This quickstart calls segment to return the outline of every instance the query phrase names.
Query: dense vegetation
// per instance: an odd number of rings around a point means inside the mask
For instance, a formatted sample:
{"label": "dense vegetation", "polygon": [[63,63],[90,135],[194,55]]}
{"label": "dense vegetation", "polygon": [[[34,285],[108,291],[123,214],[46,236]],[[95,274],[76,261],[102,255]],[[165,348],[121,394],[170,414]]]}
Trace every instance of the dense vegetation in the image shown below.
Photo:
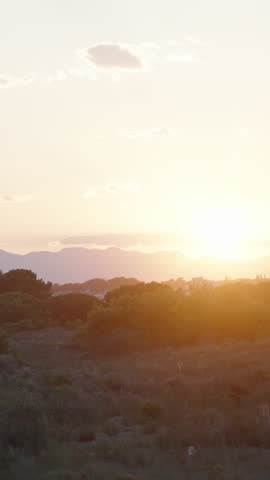
{"label": "dense vegetation", "polygon": [[225,283],[217,288],[194,288],[188,296],[181,288],[174,290],[168,285],[158,283],[123,285],[107,293],[102,301],[93,296],[77,292],[64,295],[52,295],[50,287],[28,270],[16,270],[0,276],[0,321],[0,480],[160,480],[237,478],[241,480],[269,479],[270,466],[269,454],[270,382],[269,370],[270,352],[270,281]]}
{"label": "dense vegetation", "polygon": [[[168,285],[155,282],[123,285],[106,293],[103,302],[94,296],[78,292],[59,295],[51,295],[51,284],[38,279],[34,273],[28,270],[14,270],[0,275],[0,310],[2,323],[31,321],[33,326],[60,324],[79,320],[83,322],[82,333],[93,347],[97,344],[105,346],[105,339],[113,334],[119,337],[119,344],[115,344],[116,350],[144,347],[180,346],[194,344],[205,341],[218,342],[230,339],[255,339],[270,334],[270,281],[259,281],[253,284],[246,281],[226,282],[216,288],[205,287],[193,289],[187,296],[181,288],[174,290]],[[125,334],[129,335],[129,342],[125,342]],[[134,346],[132,342],[132,334],[134,339]]]}
{"label": "dense vegetation", "polygon": [[47,297],[50,293],[52,284],[49,282],[45,283],[42,279],[37,279],[37,275],[30,270],[22,269],[14,269],[16,270],[11,270],[4,274],[0,271],[0,294],[8,292],[19,292],[28,294],[39,298],[43,297]]}

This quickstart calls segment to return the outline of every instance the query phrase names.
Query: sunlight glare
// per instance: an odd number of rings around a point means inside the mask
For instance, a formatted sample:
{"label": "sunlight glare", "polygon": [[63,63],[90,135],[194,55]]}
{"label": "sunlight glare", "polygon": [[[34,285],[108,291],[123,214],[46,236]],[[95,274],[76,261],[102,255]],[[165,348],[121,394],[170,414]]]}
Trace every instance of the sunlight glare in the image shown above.
{"label": "sunlight glare", "polygon": [[196,221],[193,222],[193,232],[200,237],[200,244],[198,248],[199,252],[198,253],[199,255],[226,259],[241,258],[242,254],[241,244],[246,241],[250,233],[248,215],[236,208],[221,206],[217,206],[206,210],[196,217]]}

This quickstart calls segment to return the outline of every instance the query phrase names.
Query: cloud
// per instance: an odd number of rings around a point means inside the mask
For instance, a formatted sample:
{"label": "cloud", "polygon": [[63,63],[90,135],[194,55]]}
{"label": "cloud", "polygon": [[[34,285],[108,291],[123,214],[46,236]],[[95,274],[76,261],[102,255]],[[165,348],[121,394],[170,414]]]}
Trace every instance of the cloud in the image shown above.
{"label": "cloud", "polygon": [[131,46],[122,44],[112,43],[101,43],[93,46],[89,47],[85,50],[85,55],[86,59],[94,65],[101,68],[106,69],[110,69],[139,70],[143,68],[144,64],[143,59],[133,50]]}
{"label": "cloud", "polygon": [[190,240],[183,237],[184,236],[179,234],[159,233],[139,233],[123,234],[97,234],[67,237],[61,240],[61,245],[93,245],[103,247],[115,247],[124,248],[139,247],[155,248],[157,249],[167,247],[180,247],[185,244],[185,242]]}
{"label": "cloud", "polygon": [[4,194],[0,194],[0,204],[12,204],[29,203],[32,199],[32,195],[28,194],[24,195]]}
{"label": "cloud", "polygon": [[64,71],[58,71],[58,72],[48,75],[47,80],[48,83],[52,83],[59,82],[67,80],[68,76],[68,73]]}
{"label": "cloud", "polygon": [[165,48],[153,42],[143,42],[135,45],[119,43],[101,43],[91,46],[80,51],[80,57],[87,61],[91,65],[105,71],[113,72],[114,76],[112,78],[115,80],[119,80],[120,71],[148,71],[159,67],[167,63],[193,63],[199,61],[197,57],[193,52],[193,49],[201,45],[200,41],[192,37],[186,36],[182,42],[170,41]]}
{"label": "cloud", "polygon": [[49,241],[48,244],[49,247],[58,247],[60,246],[62,242],[58,240],[52,240],[54,241]]}
{"label": "cloud", "polygon": [[110,184],[101,185],[97,186],[93,186],[87,189],[82,195],[85,199],[93,197],[103,197],[109,195],[121,194],[126,193],[139,193],[142,187],[138,184],[124,184],[112,183]]}
{"label": "cloud", "polygon": [[185,35],[182,41],[171,40],[165,45],[158,45],[157,43],[150,41],[141,42],[136,44],[131,44],[119,42],[102,42],[89,46],[78,51],[80,61],[79,65],[48,73],[47,75],[39,75],[39,73],[30,73],[25,76],[18,76],[4,73],[0,73],[0,89],[6,89],[18,86],[25,86],[35,83],[42,85],[65,81],[74,78],[81,79],[98,80],[100,77],[100,72],[109,72],[112,80],[117,81],[130,72],[148,72],[160,68],[169,63],[192,63],[200,61],[194,52],[199,48],[207,45],[199,39],[190,35]]}
{"label": "cloud", "polygon": [[193,46],[200,47],[206,47],[207,45],[207,43],[199,38],[192,35],[186,35],[184,39],[185,43]]}
{"label": "cloud", "polygon": [[33,81],[34,80],[30,77],[16,77],[9,75],[0,73],[0,89],[7,88],[9,88],[21,85],[28,85],[32,83]]}
{"label": "cloud", "polygon": [[174,129],[166,127],[156,127],[158,128],[132,130],[119,130],[117,133],[118,136],[130,138],[147,137],[145,138],[154,137],[173,136],[177,135]]}
{"label": "cloud", "polygon": [[199,61],[199,59],[192,54],[170,54],[165,57],[165,63],[194,63]]}
{"label": "cloud", "polygon": [[185,49],[193,47],[206,47],[207,43],[203,41],[199,38],[192,35],[185,35],[181,41],[177,40],[169,40],[168,42],[168,46],[172,48],[185,48]]}

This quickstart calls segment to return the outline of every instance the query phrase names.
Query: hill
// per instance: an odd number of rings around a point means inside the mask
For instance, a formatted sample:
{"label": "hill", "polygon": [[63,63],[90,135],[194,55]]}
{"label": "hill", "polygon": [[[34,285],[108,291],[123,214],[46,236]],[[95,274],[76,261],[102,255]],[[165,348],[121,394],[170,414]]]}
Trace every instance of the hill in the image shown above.
{"label": "hill", "polygon": [[259,274],[270,274],[270,258],[266,257],[254,260],[229,261],[204,258],[193,260],[176,251],[169,251],[150,253],[135,251],[128,251],[117,248],[99,249],[73,248],[66,248],[56,252],[33,252],[23,255],[15,254],[0,250],[0,269],[5,272],[11,269],[20,268],[30,269],[43,279],[55,283],[80,283],[95,278],[134,277],[142,281],[162,281],[179,277],[189,278],[202,275],[212,279],[221,279],[227,276],[232,277],[253,277]]}

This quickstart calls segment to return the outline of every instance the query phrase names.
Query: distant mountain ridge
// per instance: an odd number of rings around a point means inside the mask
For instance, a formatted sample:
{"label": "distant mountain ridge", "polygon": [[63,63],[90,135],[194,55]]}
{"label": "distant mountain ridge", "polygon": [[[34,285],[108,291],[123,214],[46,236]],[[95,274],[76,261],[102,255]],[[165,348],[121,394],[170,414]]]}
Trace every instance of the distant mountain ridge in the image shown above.
{"label": "distant mountain ridge", "polygon": [[123,285],[128,286],[133,286],[141,282],[134,278],[118,277],[106,280],[98,278],[92,279],[82,283],[77,283],[53,284],[51,290],[53,294],[74,293],[87,293],[96,295],[97,294],[103,294],[108,291],[118,288]]}
{"label": "distant mountain ridge", "polygon": [[5,272],[11,269],[20,268],[30,269],[36,273],[39,278],[59,284],[70,283],[80,283],[95,278],[134,277],[142,281],[163,281],[173,278],[181,277],[188,279],[197,276],[204,276],[210,279],[222,279],[226,276],[233,277],[253,277],[259,274],[270,275],[270,257],[263,257],[258,259],[245,261],[241,260],[216,260],[211,258],[191,259],[176,251],[168,251],[149,253],[123,250],[119,248],[97,249],[75,248],[66,248],[57,252],[42,251],[29,253],[24,255],[16,254],[0,250],[0,269]]}

